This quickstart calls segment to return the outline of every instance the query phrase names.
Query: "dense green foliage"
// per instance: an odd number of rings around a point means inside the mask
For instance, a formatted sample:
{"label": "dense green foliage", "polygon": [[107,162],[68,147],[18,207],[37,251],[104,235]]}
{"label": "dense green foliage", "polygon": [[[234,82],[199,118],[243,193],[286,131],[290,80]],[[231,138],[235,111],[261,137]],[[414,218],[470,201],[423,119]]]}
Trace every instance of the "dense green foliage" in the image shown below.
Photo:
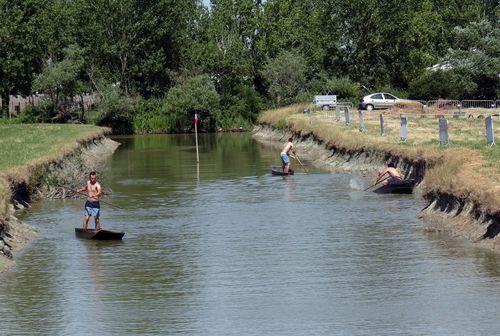
{"label": "dense green foliage", "polygon": [[102,99],[97,122],[111,126],[119,132],[159,132],[191,128],[193,114],[200,112],[205,130],[249,126],[262,108],[310,100],[314,94],[336,93],[340,100],[355,101],[368,90],[389,90],[420,99],[451,98],[499,99],[500,48],[499,7],[495,0],[383,0],[302,0],[212,0],[208,9],[200,0],[43,0],[0,0],[0,95],[5,102],[10,94],[28,94],[35,91],[45,92],[51,100],[37,111],[30,111],[27,120],[69,120],[71,109],[64,97],[95,90]]}
{"label": "dense green foliage", "polygon": [[444,57],[437,66],[441,69],[435,70],[426,70],[410,84],[411,96],[426,98],[443,98],[462,99],[466,98],[485,99],[500,98],[500,27],[484,20],[477,22],[473,22],[464,28],[456,27],[454,31],[456,40],[454,47],[449,49]]}

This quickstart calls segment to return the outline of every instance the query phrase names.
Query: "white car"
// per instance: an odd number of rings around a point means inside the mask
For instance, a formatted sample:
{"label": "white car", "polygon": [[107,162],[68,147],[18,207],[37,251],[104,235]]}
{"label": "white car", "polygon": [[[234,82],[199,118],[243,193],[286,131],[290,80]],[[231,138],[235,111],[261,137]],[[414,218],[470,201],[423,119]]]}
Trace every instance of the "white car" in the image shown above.
{"label": "white car", "polygon": [[374,109],[384,109],[392,107],[398,101],[404,101],[391,94],[387,93],[373,93],[362,98],[359,104],[359,109],[364,110],[370,111]]}

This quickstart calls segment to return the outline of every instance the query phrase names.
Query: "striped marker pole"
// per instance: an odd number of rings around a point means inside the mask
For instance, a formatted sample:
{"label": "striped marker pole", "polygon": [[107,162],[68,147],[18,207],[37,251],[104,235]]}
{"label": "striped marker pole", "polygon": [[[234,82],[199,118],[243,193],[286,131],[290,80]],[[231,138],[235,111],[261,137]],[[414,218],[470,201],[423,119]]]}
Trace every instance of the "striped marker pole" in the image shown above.
{"label": "striped marker pole", "polygon": [[199,163],[199,152],[198,143],[197,128],[198,120],[198,116],[195,112],[194,122],[195,128],[195,135],[196,147],[197,163]]}

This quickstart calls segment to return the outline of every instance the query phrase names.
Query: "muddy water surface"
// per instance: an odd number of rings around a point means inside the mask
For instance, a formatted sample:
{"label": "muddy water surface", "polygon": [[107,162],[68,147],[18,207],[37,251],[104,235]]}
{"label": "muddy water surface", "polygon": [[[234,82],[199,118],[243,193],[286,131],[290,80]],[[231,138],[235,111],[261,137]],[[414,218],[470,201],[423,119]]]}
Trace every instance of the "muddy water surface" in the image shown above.
{"label": "muddy water surface", "polygon": [[194,138],[187,135],[138,136],[117,139],[123,144],[109,161],[103,185],[112,195],[105,199],[127,210],[102,205],[102,220],[104,227],[127,231],[123,242],[101,243],[74,239],[73,227],[80,225],[83,201],[77,200],[41,202],[22,215],[25,221],[39,229],[40,235],[17,259],[17,267],[0,278],[0,335],[134,335],[138,334],[157,335],[429,335],[497,334],[500,323],[494,316],[500,309],[500,259],[495,255],[446,238],[424,232],[422,223],[414,217],[424,204],[413,196],[382,196],[353,189],[365,182],[350,176],[317,171],[286,178],[270,176],[268,167],[278,162],[278,153],[257,143],[247,134],[202,135],[199,170],[195,162]]}

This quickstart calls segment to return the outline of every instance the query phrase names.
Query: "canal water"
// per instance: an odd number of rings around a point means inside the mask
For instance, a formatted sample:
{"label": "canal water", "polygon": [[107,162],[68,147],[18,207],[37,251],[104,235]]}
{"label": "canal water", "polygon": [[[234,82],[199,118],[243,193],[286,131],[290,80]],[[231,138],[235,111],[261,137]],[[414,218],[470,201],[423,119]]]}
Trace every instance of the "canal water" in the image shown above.
{"label": "canal water", "polygon": [[249,134],[218,134],[200,136],[200,164],[198,170],[193,136],[187,135],[163,135],[124,137],[116,139],[123,144],[108,162],[102,178],[104,189],[111,194],[105,199],[124,209],[102,205],[103,227],[127,232],[122,242],[98,242],[79,240],[74,237],[74,227],[81,225],[83,200],[41,201],[19,216],[40,231],[40,235],[17,257],[17,267],[0,278],[0,334],[11,335],[405,335],[462,335],[497,334],[500,323],[495,314],[500,310],[500,259],[494,254],[442,236],[425,232],[416,214],[425,204],[413,196],[383,196],[351,188],[364,182],[360,177],[314,170],[291,177],[270,176],[270,166],[279,162],[277,151],[254,141]]}

